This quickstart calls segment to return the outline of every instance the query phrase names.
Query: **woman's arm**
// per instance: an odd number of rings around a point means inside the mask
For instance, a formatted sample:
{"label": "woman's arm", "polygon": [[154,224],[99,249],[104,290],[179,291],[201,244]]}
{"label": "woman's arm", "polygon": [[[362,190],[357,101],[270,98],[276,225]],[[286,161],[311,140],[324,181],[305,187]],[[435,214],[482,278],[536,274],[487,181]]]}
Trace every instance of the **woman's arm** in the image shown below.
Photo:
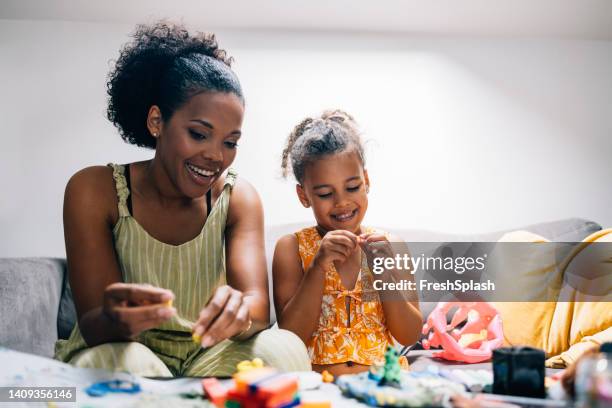
{"label": "woman's arm", "polygon": [[269,325],[269,301],[267,271],[265,258],[263,212],[260,199],[255,189],[243,179],[238,179],[232,191],[225,233],[226,267],[227,285],[217,288],[201,312],[199,318],[194,327],[194,339],[201,338],[202,347],[209,347],[227,338],[246,339]]}
{"label": "woman's arm", "polygon": [[243,179],[238,178],[232,193],[226,231],[227,280],[229,285],[243,293],[244,301],[248,306],[252,327],[249,331],[251,335],[269,326],[269,297],[267,268],[265,256],[264,226],[263,209],[258,193],[252,185]]}
{"label": "woman's arm", "polygon": [[[159,313],[160,303],[173,295],[167,291],[119,283],[122,279],[113,244],[112,228],[118,217],[116,193],[110,168],[99,166],[83,169],[72,177],[66,187],[64,201],[64,230],[69,277],[77,313],[80,331],[88,345],[92,346],[107,342],[127,340],[144,329],[157,326],[168,318],[169,308],[165,315]],[[147,301],[158,304],[153,306],[127,307],[140,301]]]}

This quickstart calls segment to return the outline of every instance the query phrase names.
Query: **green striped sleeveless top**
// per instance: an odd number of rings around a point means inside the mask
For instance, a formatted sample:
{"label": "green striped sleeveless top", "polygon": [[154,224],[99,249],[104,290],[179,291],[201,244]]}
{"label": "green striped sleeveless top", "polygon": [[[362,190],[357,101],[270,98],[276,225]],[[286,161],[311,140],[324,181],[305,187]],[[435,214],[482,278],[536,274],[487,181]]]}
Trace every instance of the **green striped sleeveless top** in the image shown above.
{"label": "green striped sleeveless top", "polygon": [[[172,245],[161,242],[150,235],[130,214],[127,204],[129,193],[124,165],[108,164],[112,168],[117,192],[119,218],[113,230],[114,244],[124,283],[148,284],[170,290],[176,295],[173,305],[177,310],[177,314],[167,322],[155,329],[144,331],[137,340],[157,354],[183,360],[201,347],[191,339],[192,328],[202,309],[216,288],[226,283],[225,270],[225,227],[231,193],[237,174],[230,168],[227,173],[223,190],[213,207],[200,234],[192,240],[179,245]],[[77,323],[68,340],[60,340],[56,345],[56,358],[63,361],[68,361],[78,352],[88,347],[81,336]]]}

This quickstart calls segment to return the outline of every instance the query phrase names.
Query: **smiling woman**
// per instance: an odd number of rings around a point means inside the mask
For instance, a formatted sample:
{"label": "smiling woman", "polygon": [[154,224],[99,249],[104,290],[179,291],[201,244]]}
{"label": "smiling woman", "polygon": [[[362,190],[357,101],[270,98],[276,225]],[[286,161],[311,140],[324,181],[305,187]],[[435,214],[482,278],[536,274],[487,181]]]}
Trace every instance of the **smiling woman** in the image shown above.
{"label": "smiling woman", "polygon": [[256,191],[229,167],[235,159],[244,113],[244,99],[238,79],[230,67],[231,60],[218,46],[213,34],[190,35],[183,27],[164,22],[151,26],[138,26],[132,42],[124,47],[108,82],[108,119],[116,125],[125,142],[156,150],[152,160],[124,165],[95,166],[78,171],[67,184],[64,203],[64,226],[69,274],[79,320],[68,341],[58,341],[56,358],[83,367],[105,368],[150,376],[190,375],[199,376],[230,375],[240,360],[260,357],[269,365],[285,370],[309,370],[310,366],[304,345],[296,335],[284,330],[262,330],[269,325],[268,287],[264,251],[262,207]]}

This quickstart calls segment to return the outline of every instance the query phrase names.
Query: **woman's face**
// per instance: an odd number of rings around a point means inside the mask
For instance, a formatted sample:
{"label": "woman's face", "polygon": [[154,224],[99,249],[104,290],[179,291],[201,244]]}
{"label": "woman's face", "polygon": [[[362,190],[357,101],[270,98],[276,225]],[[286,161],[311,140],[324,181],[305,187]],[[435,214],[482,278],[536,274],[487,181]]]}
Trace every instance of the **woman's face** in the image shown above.
{"label": "woman's face", "polygon": [[183,195],[194,198],[203,196],[220,176],[233,162],[237,151],[237,143],[241,136],[244,107],[242,101],[234,93],[210,92],[203,92],[192,97],[180,108],[176,110],[169,120],[163,122],[156,146],[156,157],[160,158],[166,173],[176,189]]}

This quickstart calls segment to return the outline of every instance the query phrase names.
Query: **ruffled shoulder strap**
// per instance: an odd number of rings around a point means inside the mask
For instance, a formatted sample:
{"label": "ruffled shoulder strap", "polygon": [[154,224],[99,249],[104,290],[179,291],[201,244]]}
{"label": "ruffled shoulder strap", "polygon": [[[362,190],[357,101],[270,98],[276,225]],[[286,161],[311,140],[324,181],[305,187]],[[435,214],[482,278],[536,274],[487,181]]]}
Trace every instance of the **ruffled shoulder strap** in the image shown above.
{"label": "ruffled shoulder strap", "polygon": [[295,233],[298,243],[298,251],[302,264],[304,272],[309,267],[315,255],[318,250],[321,240],[321,238],[316,228],[317,227],[308,227],[310,228],[305,228]]}
{"label": "ruffled shoulder strap", "polygon": [[112,168],[113,172],[113,177],[115,184],[118,200],[118,209],[120,217],[126,217],[130,216],[130,214],[127,205],[127,200],[130,193],[125,176],[125,166],[111,163],[107,165]]}
{"label": "ruffled shoulder strap", "polygon": [[232,189],[235,183],[238,173],[233,168],[229,168],[226,176],[224,186],[230,186],[230,189]]}

